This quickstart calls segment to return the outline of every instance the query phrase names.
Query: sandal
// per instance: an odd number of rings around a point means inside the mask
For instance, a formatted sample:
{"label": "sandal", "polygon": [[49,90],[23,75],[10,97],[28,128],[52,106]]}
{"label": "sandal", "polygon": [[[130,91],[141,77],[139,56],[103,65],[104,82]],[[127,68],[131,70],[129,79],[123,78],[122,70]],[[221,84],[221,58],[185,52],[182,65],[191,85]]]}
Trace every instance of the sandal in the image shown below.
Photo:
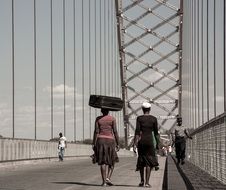
{"label": "sandal", "polygon": [[158,171],[159,169],[159,167],[157,166],[155,166],[155,171]]}
{"label": "sandal", "polygon": [[110,186],[113,186],[113,184],[109,178],[106,178],[106,184]]}
{"label": "sandal", "polygon": [[149,184],[145,184],[146,189],[147,188],[151,188],[151,185]]}
{"label": "sandal", "polygon": [[101,186],[106,187],[107,185],[106,181],[105,183],[104,181],[101,185]]}

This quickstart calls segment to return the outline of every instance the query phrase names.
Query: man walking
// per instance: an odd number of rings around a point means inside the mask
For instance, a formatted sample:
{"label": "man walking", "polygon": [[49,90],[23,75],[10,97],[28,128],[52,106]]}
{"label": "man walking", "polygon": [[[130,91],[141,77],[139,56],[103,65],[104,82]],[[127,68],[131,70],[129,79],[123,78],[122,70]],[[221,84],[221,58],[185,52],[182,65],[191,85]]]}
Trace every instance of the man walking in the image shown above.
{"label": "man walking", "polygon": [[183,126],[182,125],[182,119],[183,118],[179,117],[177,119],[177,125],[174,129],[174,134],[173,143],[175,143],[176,156],[177,160],[177,164],[181,163],[182,165],[186,162],[184,160],[185,158],[186,141],[186,137],[192,139],[192,138],[188,133],[187,129]]}
{"label": "man walking", "polygon": [[59,142],[58,146],[59,152],[59,161],[63,161],[64,158],[65,148],[67,148],[66,136],[65,138],[61,132],[59,134]]}

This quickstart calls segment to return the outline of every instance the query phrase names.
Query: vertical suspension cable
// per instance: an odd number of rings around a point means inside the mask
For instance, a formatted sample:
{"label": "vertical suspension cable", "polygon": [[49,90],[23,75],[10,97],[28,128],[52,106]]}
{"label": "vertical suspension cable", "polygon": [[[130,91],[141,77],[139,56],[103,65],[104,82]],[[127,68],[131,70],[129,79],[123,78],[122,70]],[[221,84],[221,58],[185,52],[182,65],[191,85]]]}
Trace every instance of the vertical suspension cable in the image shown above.
{"label": "vertical suspension cable", "polygon": [[111,67],[110,60],[110,5],[109,0],[107,2],[109,3],[107,5],[108,9],[108,23],[107,21],[108,25],[108,33],[107,31],[108,37],[108,47],[107,45],[108,49],[108,75],[109,73],[108,78],[108,86],[107,84],[108,88],[108,93],[110,96],[110,83],[111,79],[110,81],[111,72],[110,65]]}
{"label": "vertical suspension cable", "polygon": [[[204,82],[203,67],[203,35],[201,37],[201,57],[202,59],[201,64],[202,80],[201,79],[202,83],[202,125],[204,122],[204,97],[203,99],[204,95],[203,97],[204,93],[203,94],[204,90]],[[201,13],[202,17],[201,18],[202,22],[201,25],[201,33],[203,34],[203,23],[204,25],[203,21],[203,17],[204,19],[203,14],[203,0],[200,2],[202,2],[201,7]]]}
{"label": "vertical suspension cable", "polygon": [[101,6],[102,8],[101,3],[102,5],[101,0],[100,1],[100,15],[99,13],[100,19],[100,31],[99,35],[100,39],[100,94],[102,94],[102,31],[101,28],[102,30],[102,26],[101,11]]}
{"label": "vertical suspension cable", "polygon": [[64,82],[64,134],[66,137],[66,87],[65,89],[66,81],[66,76],[65,72],[66,68],[65,55],[65,0],[63,0],[63,74],[64,80],[63,78]]}
{"label": "vertical suspension cable", "polygon": [[[89,43],[88,41],[89,45],[89,96],[91,93],[91,30],[90,32],[91,28],[91,6],[90,8],[91,4],[89,0],[89,14],[88,12],[89,16]],[[91,131],[91,108],[89,105],[89,124],[90,128],[89,129],[90,133],[89,135],[90,139],[92,138]]]}
{"label": "vertical suspension cable", "polygon": [[224,12],[223,17],[224,15],[223,21],[223,25],[224,25],[223,29],[224,33],[223,32],[224,36],[223,39],[224,47],[224,52],[225,50],[224,55],[223,62],[224,60],[223,64],[224,62],[224,112],[226,112],[226,4],[224,0],[224,7],[223,5],[224,9]]}
{"label": "vertical suspension cable", "polygon": [[198,19],[197,24],[198,32],[197,36],[198,34],[197,40],[198,46],[197,44],[198,50],[197,48],[198,61],[197,63],[198,67],[197,71],[198,75],[198,81],[197,79],[198,83],[198,126],[200,126],[200,79],[199,81],[200,77],[200,64],[199,60],[200,54],[199,55],[200,51],[200,47],[199,49],[200,44],[199,41],[200,37],[199,33],[200,29],[200,24],[199,19],[200,21],[199,6],[199,2],[201,1],[198,1],[197,4],[197,17]]}
{"label": "vertical suspension cable", "polygon": [[15,94],[15,78],[14,74],[15,68],[15,54],[14,49],[15,51],[14,32],[14,0],[12,0],[12,16],[11,14],[12,18],[12,137],[15,138],[15,122],[14,118],[15,114],[15,96],[14,98]]}
{"label": "vertical suspension cable", "polygon": [[197,46],[196,48],[197,40],[197,29],[196,31],[197,23],[197,8],[196,3],[198,2],[194,1],[193,3],[194,11],[194,31],[193,29],[194,35],[194,53],[193,55],[194,59],[193,64],[194,62],[194,68],[193,66],[194,70],[194,117],[195,115],[194,120],[195,126],[197,129],[197,54],[196,56],[197,50]]}
{"label": "vertical suspension cable", "polygon": [[76,127],[76,59],[75,61],[76,57],[76,37],[75,30],[76,32],[75,27],[75,0],[73,2],[73,29],[74,45],[73,43],[74,47],[74,79],[73,77],[74,81],[74,140],[76,143],[76,132],[77,134]]}
{"label": "vertical suspension cable", "polygon": [[[112,55],[113,59],[112,68],[112,95],[115,96],[115,92],[114,94],[115,90],[114,87],[115,81],[115,77],[114,79],[115,73],[116,58],[115,55],[116,57],[115,52],[118,51],[114,48],[116,48],[115,44],[116,46],[116,42],[115,39],[116,41],[115,34],[116,36],[115,32],[116,34],[115,26],[116,27],[117,27],[117,23],[116,23],[115,19],[117,15],[116,14],[117,11],[112,11],[112,24],[114,27],[112,27]],[[112,1],[112,8],[115,8],[112,10],[116,10],[115,5],[115,1]]]}
{"label": "vertical suspension cable", "polygon": [[195,95],[194,90],[194,86],[195,88],[194,82],[195,84],[194,80],[195,82],[194,77],[194,0],[191,1],[192,13],[192,24],[191,29],[192,27],[191,33],[192,37],[191,40],[192,38],[191,43],[192,48],[191,51],[192,49],[191,54],[191,61],[192,59],[191,68],[192,73],[191,80],[191,84],[192,100],[192,126],[194,126],[195,122],[194,123],[194,118],[195,114],[194,107],[195,104],[194,103],[195,98],[194,93]]}
{"label": "vertical suspension cable", "polygon": [[191,124],[193,127],[192,121],[192,117],[193,119],[192,114],[192,93],[193,95],[192,90],[192,72],[193,74],[192,69],[192,50],[193,52],[192,43],[192,19],[193,11],[192,13],[193,8],[192,5],[192,1],[190,1],[190,19],[191,17],[190,26],[190,40],[191,38],[190,45],[190,90],[189,90],[191,94],[190,99],[190,126]]}
{"label": "vertical suspension cable", "polygon": [[113,35],[115,31],[114,30],[114,26],[113,28],[114,22],[114,15],[115,17],[114,13],[113,9],[114,11],[114,1],[111,1],[111,11],[112,9],[111,15],[112,19],[111,17],[111,54],[112,58],[111,61],[112,59],[111,64],[111,95],[113,95],[113,81],[114,83],[113,78],[113,72],[114,66],[113,64],[115,63],[114,58],[114,52],[113,54],[114,49],[113,45],[114,41],[114,37]]}
{"label": "vertical suspension cable", "polygon": [[213,71],[214,75],[214,117],[216,117],[216,28],[215,30],[216,26],[216,4],[215,0],[214,1],[214,20],[213,18],[214,26],[214,33],[213,31],[214,35],[213,33],[214,37],[214,56],[213,54],[214,58],[214,73]]}
{"label": "vertical suspension cable", "polygon": [[110,72],[109,79],[109,94],[111,95],[112,92],[111,91],[112,75],[112,60],[113,62],[112,57],[112,15],[113,17],[112,12],[112,4],[111,2],[113,1],[109,1],[109,22],[108,20],[109,24],[109,68]]}
{"label": "vertical suspension cable", "polygon": [[[116,68],[118,63],[118,59],[116,58],[118,58],[118,54],[116,41],[117,37],[116,34],[117,36],[116,27],[114,33],[115,39],[114,37],[115,44],[114,42],[115,56],[114,54],[115,58],[115,62],[114,65],[115,63],[114,76],[114,82],[115,80],[114,85],[114,96],[116,96],[116,78],[117,72]],[[115,24],[116,26],[116,21],[114,22]]]}
{"label": "vertical suspension cable", "polygon": [[[116,71],[117,82],[117,86],[116,84],[117,89],[116,91],[118,93],[116,94],[117,96],[118,97],[120,93],[120,65],[118,61],[119,59],[118,60],[119,54],[118,52],[120,51],[116,51],[117,53],[117,65],[116,63],[117,67],[117,73]],[[119,112],[117,112],[117,118],[119,118]],[[117,49],[117,46],[116,47]]]}
{"label": "vertical suspension cable", "polygon": [[209,45],[208,41],[209,37],[209,31],[208,27],[209,27],[208,23],[209,7],[209,0],[207,0],[207,16],[206,14],[207,18],[206,16],[207,28],[207,121],[209,121],[209,55],[208,57],[209,49]]}
{"label": "vertical suspension cable", "polygon": [[82,124],[83,130],[83,142],[84,140],[84,136],[85,138],[84,134],[85,132],[84,117],[84,3],[82,0],[82,120],[83,126]]}
{"label": "vertical suspension cable", "polygon": [[50,0],[50,16],[51,20],[50,18],[51,25],[50,23],[51,31],[51,35],[50,33],[51,37],[50,39],[51,41],[51,54],[50,52],[51,56],[51,140],[53,137],[53,9],[52,11],[53,7],[53,5],[52,1],[54,0]]}
{"label": "vertical suspension cable", "polygon": [[103,67],[104,73],[104,81],[103,79],[104,85],[103,83],[104,89],[104,93],[106,96],[106,86],[107,80],[106,76],[107,78],[106,73],[107,64],[106,59],[106,40],[107,42],[106,37],[106,0],[104,0],[103,7],[103,13],[104,17],[103,15],[104,18],[103,23],[104,21],[103,25],[104,31],[104,36],[103,34],[104,40],[104,50],[103,48],[104,53],[103,51],[104,57]]}
{"label": "vertical suspension cable", "polygon": [[37,123],[36,125],[37,115],[36,113],[37,109],[37,99],[36,95],[37,91],[36,78],[37,80],[36,72],[37,60],[36,51],[37,53],[36,48],[36,0],[34,0],[34,130],[35,128],[34,138],[36,141],[37,137]]}
{"label": "vertical suspension cable", "polygon": [[[94,68],[95,72],[95,94],[97,94],[97,42],[96,37],[97,39],[97,26],[96,28],[97,22],[97,10],[96,12],[97,8],[97,0],[95,0],[95,4],[94,7],[95,5],[94,14],[95,14],[94,16],[95,22],[94,20],[95,24],[94,29],[95,38],[94,36],[95,51],[95,64],[94,62],[95,66],[95,70]],[[97,109],[95,109],[95,116],[97,116]]]}
{"label": "vertical suspension cable", "polygon": [[[189,69],[189,105],[190,109],[189,112],[189,126],[193,125],[192,124],[192,108],[191,110],[192,106],[192,95],[191,91],[192,87],[192,82],[191,78],[192,80],[191,73],[192,75],[191,64],[191,60],[192,56],[191,58],[192,51],[191,42],[193,40],[189,40],[189,62],[190,60]],[[189,1],[189,19],[190,17],[189,22],[190,20],[189,24],[189,28],[190,26],[189,31],[190,31],[189,34],[189,39],[191,39],[192,35],[192,29],[191,25],[192,21],[192,8],[191,1]]]}

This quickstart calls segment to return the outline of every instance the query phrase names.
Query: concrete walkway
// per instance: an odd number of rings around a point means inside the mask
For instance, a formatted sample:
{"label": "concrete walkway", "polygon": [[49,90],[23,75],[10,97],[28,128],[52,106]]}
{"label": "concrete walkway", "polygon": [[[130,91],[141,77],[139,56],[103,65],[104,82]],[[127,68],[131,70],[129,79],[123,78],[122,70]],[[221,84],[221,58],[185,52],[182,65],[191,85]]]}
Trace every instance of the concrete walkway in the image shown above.
{"label": "concrete walkway", "polygon": [[[52,161],[45,161],[42,163],[32,164],[28,164],[17,166],[0,168],[0,189],[9,190],[79,190],[77,189],[86,190],[90,189],[95,190],[104,189],[119,190],[126,189],[130,190],[141,189],[148,189],[143,187],[137,187],[140,181],[139,176],[139,172],[135,172],[136,157],[124,157],[120,158],[120,162],[116,164],[112,179],[114,186],[110,186],[104,187],[100,186],[101,182],[100,170],[98,165],[91,164],[91,159],[87,159],[65,160],[64,162]],[[152,186],[151,190],[161,190],[163,181],[164,172],[166,157],[159,157],[160,169],[157,171],[152,171],[151,176],[150,183]]]}

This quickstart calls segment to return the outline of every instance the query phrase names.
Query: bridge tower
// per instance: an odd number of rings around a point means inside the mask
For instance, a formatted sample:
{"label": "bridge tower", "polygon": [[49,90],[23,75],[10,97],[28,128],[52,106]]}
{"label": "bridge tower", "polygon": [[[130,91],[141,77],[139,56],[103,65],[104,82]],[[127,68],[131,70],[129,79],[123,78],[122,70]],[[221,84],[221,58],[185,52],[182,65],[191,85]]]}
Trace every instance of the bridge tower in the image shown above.
{"label": "bridge tower", "polygon": [[141,103],[145,101],[152,103],[152,114],[156,116],[158,120],[160,131],[169,131],[176,123],[175,119],[177,115],[181,115],[181,77],[182,55],[182,32],[183,10],[183,0],[115,0],[119,49],[121,74],[122,96],[125,104],[123,110],[125,138],[126,146],[130,145],[129,140],[133,137],[136,122],[136,118],[141,112]]}

